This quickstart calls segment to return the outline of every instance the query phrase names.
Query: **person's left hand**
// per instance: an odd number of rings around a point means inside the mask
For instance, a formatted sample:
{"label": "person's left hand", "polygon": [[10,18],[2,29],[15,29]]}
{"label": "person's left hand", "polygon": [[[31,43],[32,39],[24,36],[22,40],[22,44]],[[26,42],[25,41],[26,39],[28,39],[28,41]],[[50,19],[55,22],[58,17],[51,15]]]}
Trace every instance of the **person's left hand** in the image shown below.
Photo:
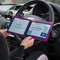
{"label": "person's left hand", "polygon": [[4,29],[0,30],[0,32],[5,36],[3,37],[8,37],[6,36],[11,35],[5,31],[7,31],[7,29]]}
{"label": "person's left hand", "polygon": [[34,42],[34,38],[33,40],[31,36],[30,36],[28,37],[27,37],[22,41],[20,45],[25,47],[23,48],[26,49],[32,46],[33,46]]}

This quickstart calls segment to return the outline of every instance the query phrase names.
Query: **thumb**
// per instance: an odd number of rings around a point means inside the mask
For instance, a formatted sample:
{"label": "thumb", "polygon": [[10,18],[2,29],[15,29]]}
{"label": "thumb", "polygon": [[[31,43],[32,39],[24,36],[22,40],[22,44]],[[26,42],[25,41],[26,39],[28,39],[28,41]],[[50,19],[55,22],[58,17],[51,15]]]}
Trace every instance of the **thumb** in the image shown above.
{"label": "thumb", "polygon": [[34,39],[31,39],[31,42],[34,43]]}

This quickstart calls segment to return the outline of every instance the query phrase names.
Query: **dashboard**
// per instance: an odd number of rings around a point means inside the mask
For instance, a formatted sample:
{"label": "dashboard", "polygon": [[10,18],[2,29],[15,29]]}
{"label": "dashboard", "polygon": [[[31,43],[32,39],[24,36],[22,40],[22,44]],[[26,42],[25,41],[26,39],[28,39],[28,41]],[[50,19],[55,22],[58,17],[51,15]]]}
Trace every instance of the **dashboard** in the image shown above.
{"label": "dashboard", "polygon": [[[17,12],[24,4],[20,4],[16,5],[0,5],[0,15],[4,16],[6,19],[8,17],[9,18],[13,17]],[[55,15],[55,22],[60,22],[59,20],[60,18],[59,19],[60,15],[60,5],[56,4],[57,3],[48,2],[47,3],[51,5],[54,11]],[[27,9],[23,11],[24,16],[25,15],[32,14],[33,10],[33,9],[35,5],[30,5],[32,6],[27,7]],[[43,9],[42,7],[43,13],[41,10],[41,12],[45,15],[44,11],[45,12],[47,13],[47,11],[45,7],[44,9],[46,10],[43,10]],[[37,10],[36,13],[38,14]],[[39,7],[39,9],[40,9],[40,8]]]}

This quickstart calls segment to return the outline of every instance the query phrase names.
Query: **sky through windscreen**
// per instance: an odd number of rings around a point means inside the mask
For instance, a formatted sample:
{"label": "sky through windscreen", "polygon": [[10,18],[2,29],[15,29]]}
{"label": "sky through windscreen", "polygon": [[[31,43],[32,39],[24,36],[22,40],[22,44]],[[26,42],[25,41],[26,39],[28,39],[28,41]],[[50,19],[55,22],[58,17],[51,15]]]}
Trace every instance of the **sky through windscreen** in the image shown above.
{"label": "sky through windscreen", "polygon": [[[1,3],[2,1],[4,5],[5,2],[5,4],[9,3],[8,4],[12,2],[13,1],[16,3],[14,4],[21,4],[25,3],[29,1],[30,1],[32,0],[0,0]],[[44,0],[47,1],[53,2],[59,4],[60,4],[60,0]]]}

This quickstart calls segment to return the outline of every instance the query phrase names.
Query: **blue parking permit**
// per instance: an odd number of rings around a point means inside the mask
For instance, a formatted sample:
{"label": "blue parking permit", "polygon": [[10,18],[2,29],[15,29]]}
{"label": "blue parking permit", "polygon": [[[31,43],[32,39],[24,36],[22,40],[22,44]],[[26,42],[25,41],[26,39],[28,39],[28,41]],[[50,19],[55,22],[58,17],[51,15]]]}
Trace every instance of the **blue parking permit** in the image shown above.
{"label": "blue parking permit", "polygon": [[24,37],[31,36],[33,36],[31,37],[37,40],[43,41],[47,41],[49,37],[49,35],[52,29],[53,23],[53,22],[42,21],[40,20],[35,20],[35,21],[21,17],[17,16],[15,16],[11,22],[8,28],[7,32],[11,33],[12,34]]}

